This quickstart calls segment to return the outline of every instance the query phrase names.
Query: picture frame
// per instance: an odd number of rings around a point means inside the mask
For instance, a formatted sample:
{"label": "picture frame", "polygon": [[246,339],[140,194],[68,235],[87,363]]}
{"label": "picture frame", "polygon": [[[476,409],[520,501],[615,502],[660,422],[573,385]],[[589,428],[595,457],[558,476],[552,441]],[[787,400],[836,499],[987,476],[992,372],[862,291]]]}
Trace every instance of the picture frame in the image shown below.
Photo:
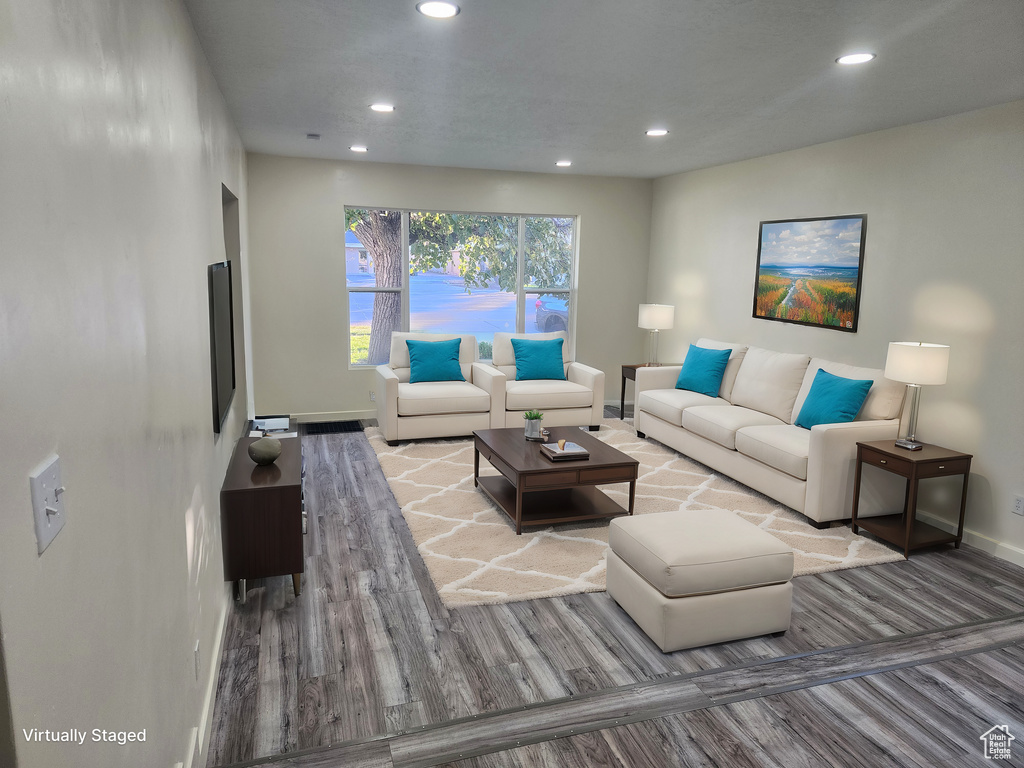
{"label": "picture frame", "polygon": [[767,320],[855,333],[858,327],[861,287],[867,228],[867,214],[768,221],[760,222],[752,317]]}

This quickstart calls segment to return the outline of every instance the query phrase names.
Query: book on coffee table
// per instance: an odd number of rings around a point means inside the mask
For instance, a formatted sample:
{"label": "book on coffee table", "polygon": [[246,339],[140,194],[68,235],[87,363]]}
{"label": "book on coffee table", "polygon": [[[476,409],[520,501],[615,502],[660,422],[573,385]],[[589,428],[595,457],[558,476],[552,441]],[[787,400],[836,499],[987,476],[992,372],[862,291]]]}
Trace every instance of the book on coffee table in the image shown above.
{"label": "book on coffee table", "polygon": [[590,453],[582,446],[576,443],[565,441],[564,447],[560,447],[558,443],[545,443],[540,446],[540,452],[552,461],[577,460],[590,459]]}

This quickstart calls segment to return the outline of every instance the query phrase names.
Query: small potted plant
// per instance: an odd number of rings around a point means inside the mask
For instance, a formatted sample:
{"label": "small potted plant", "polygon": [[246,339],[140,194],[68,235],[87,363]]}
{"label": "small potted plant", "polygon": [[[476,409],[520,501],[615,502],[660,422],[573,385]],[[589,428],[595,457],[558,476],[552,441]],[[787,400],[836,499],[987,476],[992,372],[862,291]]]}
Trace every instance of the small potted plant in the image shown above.
{"label": "small potted plant", "polygon": [[525,435],[527,440],[543,441],[542,424],[543,413],[536,410],[529,410],[524,413],[525,425]]}

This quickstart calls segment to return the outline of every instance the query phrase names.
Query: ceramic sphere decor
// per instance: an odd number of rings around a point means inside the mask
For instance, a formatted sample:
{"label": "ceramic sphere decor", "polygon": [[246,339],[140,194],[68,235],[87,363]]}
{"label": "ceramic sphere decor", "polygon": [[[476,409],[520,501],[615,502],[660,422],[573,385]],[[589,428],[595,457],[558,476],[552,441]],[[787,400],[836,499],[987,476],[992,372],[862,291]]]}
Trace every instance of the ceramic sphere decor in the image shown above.
{"label": "ceramic sphere decor", "polygon": [[248,446],[247,450],[250,457],[256,464],[263,466],[273,464],[281,454],[282,450],[282,445],[279,439],[264,437],[253,442]]}

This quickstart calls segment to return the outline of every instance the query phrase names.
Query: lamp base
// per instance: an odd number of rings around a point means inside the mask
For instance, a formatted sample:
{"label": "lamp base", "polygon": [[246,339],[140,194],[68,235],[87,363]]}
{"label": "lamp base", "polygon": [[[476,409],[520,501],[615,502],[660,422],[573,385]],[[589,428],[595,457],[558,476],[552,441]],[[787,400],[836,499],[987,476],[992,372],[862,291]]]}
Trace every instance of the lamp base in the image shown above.
{"label": "lamp base", "polygon": [[912,451],[921,450],[924,444],[911,439],[900,438],[895,441],[895,446]]}

